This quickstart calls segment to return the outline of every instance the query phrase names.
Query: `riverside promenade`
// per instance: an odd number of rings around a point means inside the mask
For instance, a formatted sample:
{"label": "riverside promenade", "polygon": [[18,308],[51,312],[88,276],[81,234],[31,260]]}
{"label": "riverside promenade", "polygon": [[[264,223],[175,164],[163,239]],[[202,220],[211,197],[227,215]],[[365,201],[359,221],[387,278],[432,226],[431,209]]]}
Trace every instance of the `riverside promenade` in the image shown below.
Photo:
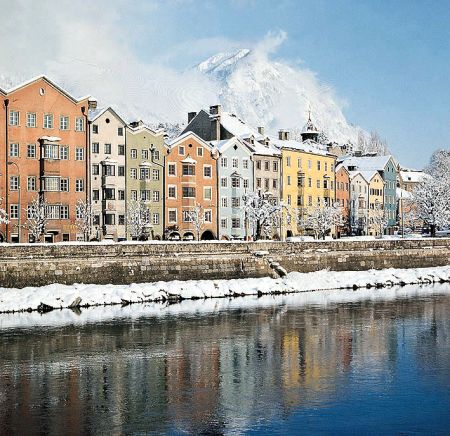
{"label": "riverside promenade", "polygon": [[69,284],[79,283],[102,284],[123,284],[178,280],[259,278],[257,277],[278,277],[289,271],[309,272],[327,269],[334,271],[362,271],[370,269],[435,267],[448,265],[450,261],[450,239],[382,240],[367,241],[346,240],[299,242],[194,242],[188,243],[172,242],[103,244],[99,243],[73,244],[0,244],[0,286],[7,288],[22,288],[28,286],[42,286],[54,283]]}

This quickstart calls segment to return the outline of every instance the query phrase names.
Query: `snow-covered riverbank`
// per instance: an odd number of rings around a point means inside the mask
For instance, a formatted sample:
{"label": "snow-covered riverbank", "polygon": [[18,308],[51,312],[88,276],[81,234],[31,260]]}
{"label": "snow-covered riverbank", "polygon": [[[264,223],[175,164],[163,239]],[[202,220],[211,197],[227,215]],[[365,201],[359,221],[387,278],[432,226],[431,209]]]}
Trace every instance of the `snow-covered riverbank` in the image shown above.
{"label": "snow-covered riverbank", "polygon": [[337,272],[324,270],[310,273],[289,273],[286,277],[277,279],[268,278],[225,280],[203,280],[160,282],[125,285],[87,285],[83,284],[67,285],[54,284],[42,287],[29,287],[21,289],[0,288],[0,313],[5,312],[63,309],[73,307],[84,307],[104,305],[140,303],[147,302],[178,302],[186,299],[225,298],[252,295],[280,294],[321,290],[352,289],[390,286],[394,285],[450,282],[450,266],[441,267],[412,269],[397,269]]}

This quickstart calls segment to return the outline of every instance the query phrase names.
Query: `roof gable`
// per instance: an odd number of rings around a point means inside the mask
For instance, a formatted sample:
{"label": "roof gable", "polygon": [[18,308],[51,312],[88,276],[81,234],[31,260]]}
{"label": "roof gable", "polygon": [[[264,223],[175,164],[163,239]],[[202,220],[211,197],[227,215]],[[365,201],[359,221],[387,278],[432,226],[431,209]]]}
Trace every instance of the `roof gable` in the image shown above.
{"label": "roof gable", "polygon": [[123,124],[125,125],[127,124],[117,113],[112,107],[105,107],[107,108],[103,108],[97,109],[93,111],[89,111],[89,120],[93,122],[94,121],[104,114],[108,112],[110,113]]}
{"label": "roof gable", "polygon": [[231,147],[235,145],[236,145],[242,149],[250,156],[252,155],[252,151],[247,144],[247,143],[235,137],[229,139],[220,141],[212,141],[210,142],[213,147],[217,148],[217,149],[220,153],[224,153],[225,152]]}
{"label": "roof gable", "polygon": [[187,139],[192,138],[197,142],[211,151],[213,151],[213,147],[209,143],[205,141],[196,134],[193,132],[189,131],[182,134],[176,138],[170,141],[166,141],[167,146],[171,149],[173,148],[183,141]]}

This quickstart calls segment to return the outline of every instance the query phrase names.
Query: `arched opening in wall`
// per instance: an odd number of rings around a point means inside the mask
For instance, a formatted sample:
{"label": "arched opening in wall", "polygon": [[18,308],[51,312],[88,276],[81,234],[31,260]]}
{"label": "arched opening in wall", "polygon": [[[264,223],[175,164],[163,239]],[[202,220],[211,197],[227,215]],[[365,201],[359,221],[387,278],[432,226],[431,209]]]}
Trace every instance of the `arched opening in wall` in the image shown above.
{"label": "arched opening in wall", "polygon": [[155,240],[159,240],[157,241],[161,240],[161,236],[160,235],[156,235],[153,239]]}
{"label": "arched opening in wall", "polygon": [[221,238],[221,240],[229,241],[231,239],[226,235],[222,235]]}
{"label": "arched opening in wall", "polygon": [[211,230],[206,230],[201,236],[201,240],[213,240],[215,239],[214,235]]}
{"label": "arched opening in wall", "polygon": [[277,233],[273,235],[272,240],[277,241],[281,240],[280,239],[280,237]]}
{"label": "arched opening in wall", "polygon": [[191,241],[195,240],[194,234],[191,232],[186,232],[185,234],[184,232],[183,239],[185,241]]}
{"label": "arched opening in wall", "polygon": [[286,237],[293,237],[293,232],[291,230],[287,230]]}
{"label": "arched opening in wall", "polygon": [[170,240],[175,241],[179,241],[181,239],[180,234],[179,232],[172,232],[168,235],[167,239]]}
{"label": "arched opening in wall", "polygon": [[3,234],[0,232],[0,243],[4,242],[5,239]]}

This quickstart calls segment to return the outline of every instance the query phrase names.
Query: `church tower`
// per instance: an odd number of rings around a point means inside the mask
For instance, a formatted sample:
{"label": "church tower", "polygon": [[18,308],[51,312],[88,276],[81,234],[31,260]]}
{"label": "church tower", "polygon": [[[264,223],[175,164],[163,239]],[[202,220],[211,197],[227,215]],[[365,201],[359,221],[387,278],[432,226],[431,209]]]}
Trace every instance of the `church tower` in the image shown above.
{"label": "church tower", "polygon": [[309,111],[308,121],[307,122],[303,128],[301,133],[302,139],[303,142],[309,139],[315,142],[319,142],[318,141],[319,132],[311,120],[311,111]]}

